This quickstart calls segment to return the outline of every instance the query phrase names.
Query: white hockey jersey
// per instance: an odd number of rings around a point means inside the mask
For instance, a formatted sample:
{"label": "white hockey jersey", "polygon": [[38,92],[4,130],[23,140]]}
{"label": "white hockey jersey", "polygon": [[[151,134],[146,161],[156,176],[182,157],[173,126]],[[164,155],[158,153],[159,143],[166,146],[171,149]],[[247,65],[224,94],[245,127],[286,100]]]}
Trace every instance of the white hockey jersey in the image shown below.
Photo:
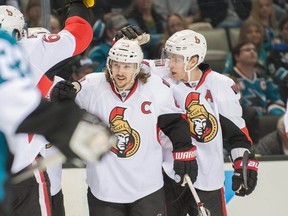
{"label": "white hockey jersey", "polygon": [[146,84],[137,81],[123,102],[121,98],[115,91],[113,85],[107,82],[104,73],[94,73],[86,76],[86,78],[81,82],[82,88],[76,97],[76,102],[83,108],[99,117],[112,131],[117,136],[118,140],[117,145],[113,147],[109,153],[105,154],[99,162],[95,163],[89,163],[87,166],[87,183],[91,189],[92,194],[99,199],[105,201],[119,203],[131,203],[141,198],[158,190],[163,186],[162,165],[162,150],[158,141],[157,124],[158,116],[170,113],[181,113],[180,109],[176,107],[172,94],[171,89],[166,86],[159,77],[152,75]]}
{"label": "white hockey jersey", "polygon": [[[34,86],[39,88],[43,96],[47,94],[53,83],[44,75],[49,69],[61,61],[84,51],[91,42],[93,33],[90,24],[82,18],[77,16],[72,16],[66,20],[64,29],[57,34],[49,34],[34,36],[22,39],[19,43],[25,50],[27,54],[27,60],[30,62],[32,71],[34,78]],[[13,145],[13,154],[15,155],[12,167],[12,172],[15,173],[30,165],[40,151],[48,142],[45,138],[39,135],[34,135],[20,134],[16,137],[17,141]]]}
{"label": "white hockey jersey", "polygon": [[[194,185],[197,188],[205,191],[209,191],[219,189],[223,187],[224,181],[223,140],[223,131],[228,138],[231,146],[236,148],[240,147],[249,148],[251,139],[250,138],[242,116],[242,109],[239,102],[240,96],[233,80],[225,76],[211,70],[207,65],[203,64],[199,66],[203,73],[203,75],[199,81],[191,83],[178,82],[172,80],[169,69],[156,60],[151,60],[146,62],[145,70],[151,73],[158,75],[171,84],[174,98],[181,109],[186,112],[187,119],[190,125],[190,130],[193,144],[197,146],[198,175],[197,180]],[[174,177],[172,152],[171,145],[167,144],[171,141],[166,137],[162,138],[161,142],[164,146],[164,158],[163,167],[167,174],[172,178]],[[222,118],[228,121],[222,121]]]}
{"label": "white hockey jersey", "polygon": [[[3,103],[0,107],[0,131],[4,132],[7,138],[8,144],[14,143],[15,132],[17,128],[27,115],[36,108],[39,104],[41,96],[39,91],[32,87],[33,79],[30,72],[30,68],[28,62],[23,58],[24,54],[24,50],[20,48],[18,44],[15,43],[15,41],[8,37],[5,33],[0,30],[0,97],[1,103]],[[15,151],[14,146],[11,144],[10,149]]]}

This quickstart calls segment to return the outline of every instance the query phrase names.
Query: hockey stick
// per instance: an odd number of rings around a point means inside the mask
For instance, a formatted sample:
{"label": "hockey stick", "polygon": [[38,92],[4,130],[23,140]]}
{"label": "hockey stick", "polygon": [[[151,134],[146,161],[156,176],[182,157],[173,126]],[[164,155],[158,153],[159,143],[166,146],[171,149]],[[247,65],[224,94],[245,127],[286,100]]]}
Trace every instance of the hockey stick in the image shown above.
{"label": "hockey stick", "polygon": [[243,179],[244,183],[243,186],[246,190],[248,189],[247,178],[247,168],[248,164],[249,156],[250,155],[248,151],[246,150],[243,155],[242,164],[243,162],[242,168],[243,166]]}
{"label": "hockey stick", "polygon": [[17,184],[33,176],[35,171],[37,170],[41,171],[45,170],[47,166],[50,166],[59,163],[63,163],[66,161],[66,157],[60,152],[57,152],[52,155],[46,158],[40,160],[35,164],[34,164],[31,166],[25,171],[11,178],[11,183],[13,184]]}
{"label": "hockey stick", "polygon": [[242,188],[246,189],[246,190],[248,189],[247,176],[247,169],[249,157],[250,155],[248,151],[246,150],[243,155],[242,162],[242,168],[243,180],[243,184],[241,184],[239,188],[236,192],[237,193],[239,193]]}
{"label": "hockey stick", "polygon": [[203,206],[205,205],[201,202],[199,197],[196,191],[190,178],[188,174],[185,174],[184,176],[184,180],[183,184],[187,183],[195,200],[198,207],[199,216],[211,216],[210,211]]}

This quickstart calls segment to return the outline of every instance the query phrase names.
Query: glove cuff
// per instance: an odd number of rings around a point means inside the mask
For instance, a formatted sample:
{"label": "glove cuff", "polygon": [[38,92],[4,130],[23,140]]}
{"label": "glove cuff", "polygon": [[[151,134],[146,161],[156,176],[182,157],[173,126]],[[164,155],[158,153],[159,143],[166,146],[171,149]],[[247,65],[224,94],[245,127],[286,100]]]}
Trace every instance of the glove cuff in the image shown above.
{"label": "glove cuff", "polygon": [[196,159],[196,152],[197,148],[198,147],[194,146],[193,147],[189,149],[186,151],[173,151],[173,156],[174,160],[181,161],[191,161]]}
{"label": "glove cuff", "polygon": [[[257,173],[258,171],[259,162],[255,159],[253,159],[249,160],[251,159],[248,160],[247,169],[256,171]],[[233,166],[235,171],[236,170],[241,170],[243,167],[242,157],[241,159],[237,159],[235,160]]]}

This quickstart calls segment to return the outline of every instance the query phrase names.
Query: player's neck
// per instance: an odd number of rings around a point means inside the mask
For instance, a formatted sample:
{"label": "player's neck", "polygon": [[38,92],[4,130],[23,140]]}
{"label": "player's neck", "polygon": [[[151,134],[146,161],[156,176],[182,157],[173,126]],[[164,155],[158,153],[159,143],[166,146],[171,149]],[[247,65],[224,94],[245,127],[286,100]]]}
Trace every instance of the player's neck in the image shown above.
{"label": "player's neck", "polygon": [[197,81],[202,77],[203,73],[197,66],[196,68],[191,71],[190,72],[190,80],[189,78],[188,82],[193,81]]}

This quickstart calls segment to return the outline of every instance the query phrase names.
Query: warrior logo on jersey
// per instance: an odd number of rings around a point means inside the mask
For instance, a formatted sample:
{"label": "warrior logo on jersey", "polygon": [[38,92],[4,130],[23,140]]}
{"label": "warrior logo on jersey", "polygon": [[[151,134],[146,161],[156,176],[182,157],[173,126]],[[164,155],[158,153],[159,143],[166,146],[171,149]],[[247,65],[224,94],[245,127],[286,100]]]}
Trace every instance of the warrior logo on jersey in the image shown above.
{"label": "warrior logo on jersey", "polygon": [[112,132],[117,136],[118,140],[118,141],[115,147],[114,145],[111,150],[113,152],[119,157],[124,158],[130,157],[136,153],[139,148],[140,144],[140,137],[138,132],[131,128],[131,127],[128,122],[129,121],[124,120],[124,113],[126,108],[120,107],[116,107],[111,111],[109,119],[110,127]]}
{"label": "warrior logo on jersey", "polygon": [[197,140],[199,142],[208,142],[212,140],[216,135],[218,130],[218,126],[217,122],[215,118],[212,114],[208,112],[204,105],[200,104],[199,98],[200,94],[196,92],[190,92],[186,98],[185,105],[187,119],[190,125],[190,130],[191,136]]}

